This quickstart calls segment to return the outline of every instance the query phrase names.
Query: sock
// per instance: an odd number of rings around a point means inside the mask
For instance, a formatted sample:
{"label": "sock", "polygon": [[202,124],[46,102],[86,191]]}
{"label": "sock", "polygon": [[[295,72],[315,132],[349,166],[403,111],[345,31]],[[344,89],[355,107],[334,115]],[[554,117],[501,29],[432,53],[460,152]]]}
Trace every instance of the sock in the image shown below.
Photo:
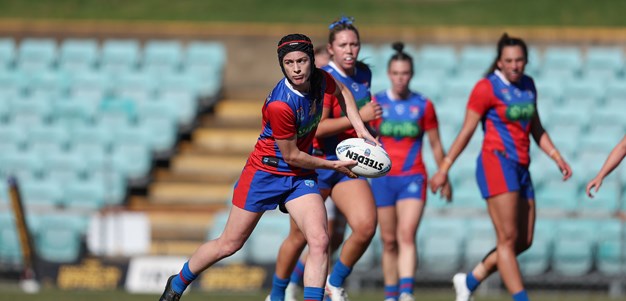
{"label": "sock", "polygon": [[304,292],[304,301],[322,301],[322,300],[324,296],[324,288],[314,287],[304,287],[303,294]]}
{"label": "sock", "polygon": [[394,285],[385,285],[384,290],[384,294],[385,300],[391,299],[395,301],[398,300],[398,290],[399,286],[396,284]]}
{"label": "sock", "polygon": [[474,292],[480,284],[481,282],[475,278],[472,272],[468,272],[466,278],[466,284],[468,289],[472,292]]}
{"label": "sock", "polygon": [[177,277],[174,277],[171,283],[172,287],[172,289],[177,293],[182,294],[190,283],[194,280],[196,279],[197,275],[193,274],[190,270],[188,264],[188,260],[183,266]]}
{"label": "sock", "polygon": [[405,293],[409,293],[407,294],[413,295],[413,291],[414,279],[413,277],[404,277],[399,279],[399,292],[400,294]]}
{"label": "sock", "polygon": [[343,287],[344,282],[347,277],[348,277],[352,270],[351,268],[344,265],[341,261],[342,260],[337,260],[336,264],[334,266],[331,274],[329,279],[329,283],[333,286],[338,287]]}
{"label": "sock", "polygon": [[298,260],[297,264],[292,273],[290,277],[290,282],[293,283],[298,284],[298,285],[302,284],[304,271],[305,264],[300,260]]}
{"label": "sock", "polygon": [[279,278],[275,273],[273,277],[272,288],[270,293],[270,297],[271,301],[283,301],[285,298],[285,290],[289,282],[289,279],[283,279]]}
{"label": "sock", "polygon": [[519,292],[512,295],[514,301],[529,301],[529,299],[526,291],[524,289],[520,291]]}

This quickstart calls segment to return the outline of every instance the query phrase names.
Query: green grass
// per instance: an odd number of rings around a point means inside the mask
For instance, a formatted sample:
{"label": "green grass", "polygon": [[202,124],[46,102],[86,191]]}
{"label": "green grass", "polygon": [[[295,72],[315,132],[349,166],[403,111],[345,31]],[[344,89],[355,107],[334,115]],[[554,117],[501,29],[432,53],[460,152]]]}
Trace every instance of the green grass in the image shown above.
{"label": "green grass", "polygon": [[328,0],[302,1],[268,0],[231,0],[227,1],[207,0],[105,0],[0,0],[0,17],[8,17],[58,19],[111,19],[134,20],[188,20],[192,21],[313,23],[325,24],[343,14],[355,16],[359,23],[386,25],[436,25],[519,26],[523,25],[570,26],[626,26],[626,19],[622,16],[626,8],[626,1],[618,0],[536,0],[514,1],[488,0]]}
{"label": "green grass", "polygon": [[[154,301],[158,299],[158,295],[134,294],[129,294],[122,291],[83,291],[75,292],[52,290],[46,290],[41,293],[32,295],[24,294],[14,290],[2,290],[2,300],[39,301],[50,301],[54,300],[65,301],[108,301],[112,300],[119,301]],[[194,291],[184,296],[181,301],[246,301],[250,300],[263,301],[267,292],[251,293],[203,293]],[[562,300],[573,301],[613,301],[606,294],[600,293],[561,292],[557,293],[535,292],[530,291],[530,296],[533,301],[558,301]],[[416,293],[416,299],[420,301],[449,301],[454,299],[454,294],[450,291],[444,290],[430,291],[418,290]],[[351,300],[364,301],[380,301],[384,298],[382,291],[371,291],[373,292],[359,293],[352,292],[349,296]],[[511,297],[507,294],[503,294],[485,295],[487,296],[480,295],[475,298],[478,301],[510,301]]]}

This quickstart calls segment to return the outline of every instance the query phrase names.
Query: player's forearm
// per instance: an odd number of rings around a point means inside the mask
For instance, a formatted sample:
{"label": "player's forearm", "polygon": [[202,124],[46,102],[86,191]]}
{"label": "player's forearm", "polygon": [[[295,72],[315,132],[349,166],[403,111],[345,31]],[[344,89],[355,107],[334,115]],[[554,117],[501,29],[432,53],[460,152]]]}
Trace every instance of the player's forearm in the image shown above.
{"label": "player's forearm", "polygon": [[614,170],[621,162],[626,155],[626,137],[625,135],[621,142],[612,150],[598,173],[597,177],[604,178]]}
{"label": "player's forearm", "polygon": [[341,117],[339,118],[327,118],[322,120],[319,124],[316,133],[316,138],[322,138],[337,135],[353,127],[350,121],[347,117]]}
{"label": "player's forearm", "polygon": [[332,169],[333,167],[331,161],[312,156],[302,151],[298,151],[298,152],[284,157],[285,162],[290,165],[293,166],[305,169]]}

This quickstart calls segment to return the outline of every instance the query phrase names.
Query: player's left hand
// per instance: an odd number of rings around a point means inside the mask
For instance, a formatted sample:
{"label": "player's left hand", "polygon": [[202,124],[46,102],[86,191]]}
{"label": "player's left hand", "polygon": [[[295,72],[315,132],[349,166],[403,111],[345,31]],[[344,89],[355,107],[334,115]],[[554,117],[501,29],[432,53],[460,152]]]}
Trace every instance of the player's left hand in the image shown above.
{"label": "player's left hand", "polygon": [[594,196],[592,193],[592,189],[594,193],[597,193],[599,190],[602,184],[603,180],[602,178],[598,178],[596,177],[589,182],[586,187],[586,193],[588,197],[593,198]]}
{"label": "player's left hand", "polygon": [[446,182],[443,186],[441,190],[441,195],[447,202],[451,202],[452,200],[452,189],[449,180],[446,180]]}
{"label": "player's left hand", "polygon": [[572,176],[572,172],[571,168],[567,162],[564,161],[566,160],[560,159],[556,162],[558,166],[558,167],[561,172],[563,176],[562,178],[564,182],[565,181],[567,180]]}

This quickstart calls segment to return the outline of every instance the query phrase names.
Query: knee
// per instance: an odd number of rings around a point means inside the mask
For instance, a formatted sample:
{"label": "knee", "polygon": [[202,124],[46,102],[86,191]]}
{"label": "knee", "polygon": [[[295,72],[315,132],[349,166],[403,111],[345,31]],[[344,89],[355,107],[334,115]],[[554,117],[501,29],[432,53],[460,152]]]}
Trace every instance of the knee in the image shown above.
{"label": "knee", "polygon": [[370,241],[373,237],[375,233],[376,229],[376,219],[368,221],[366,220],[359,221],[350,226],[354,232],[350,235],[356,238],[360,241],[364,241],[365,242]]}
{"label": "knee", "polygon": [[414,245],[415,243],[416,237],[416,233],[415,229],[403,228],[402,226],[399,230],[398,237],[398,243],[402,245]]}
{"label": "knee", "polygon": [[498,237],[498,248],[504,248],[512,250],[517,250],[518,246],[517,234],[514,230],[510,232],[505,234]]}
{"label": "knee", "polygon": [[299,231],[295,231],[291,230],[289,234],[287,240],[288,241],[295,245],[305,245],[307,242],[305,237],[303,233],[298,230]]}
{"label": "knee", "polygon": [[329,242],[329,237],[327,233],[323,231],[319,231],[321,232],[315,234],[309,235],[308,239],[306,242],[308,245],[310,255],[311,254],[321,254],[327,252],[328,252]]}
{"label": "knee", "polygon": [[516,253],[519,254],[523,253],[524,252],[529,249],[532,245],[532,240],[525,240],[518,242],[518,244],[516,246]]}
{"label": "knee", "polygon": [[382,238],[382,244],[383,248],[386,252],[390,252],[397,253],[398,249],[398,242],[395,236],[396,235],[383,235]]}
{"label": "knee", "polygon": [[228,257],[234,254],[243,247],[244,242],[239,240],[235,241],[231,240],[232,241],[221,240],[219,246],[220,246],[219,251],[219,257],[222,258]]}

